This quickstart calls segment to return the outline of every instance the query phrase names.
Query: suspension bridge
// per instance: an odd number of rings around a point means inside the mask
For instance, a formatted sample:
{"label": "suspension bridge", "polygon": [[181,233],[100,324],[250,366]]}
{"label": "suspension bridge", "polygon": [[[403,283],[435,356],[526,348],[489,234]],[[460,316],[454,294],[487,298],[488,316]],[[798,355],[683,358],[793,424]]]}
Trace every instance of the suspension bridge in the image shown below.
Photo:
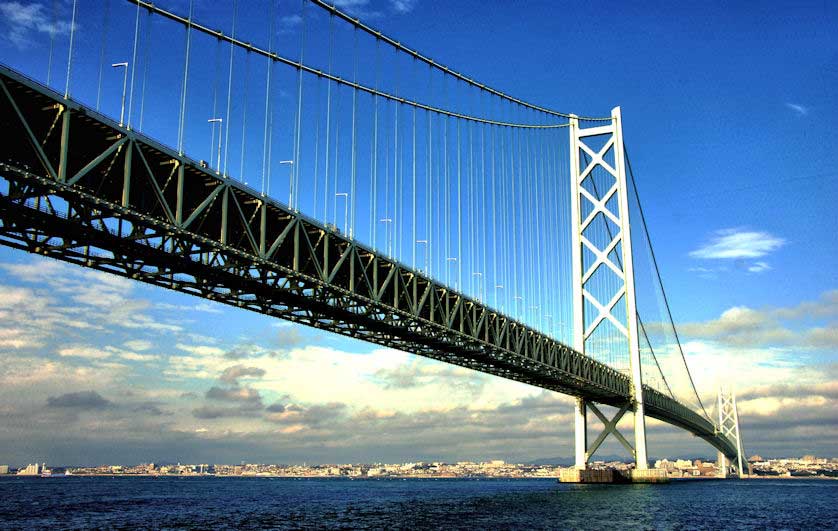
{"label": "suspension bridge", "polygon": [[[0,67],[0,122],[6,138],[0,151],[0,243],[5,245],[577,397],[574,423],[577,470],[583,471],[608,435],[613,435],[636,460],[636,480],[655,476],[648,468],[645,417],[654,418],[693,433],[717,449],[724,470],[742,474],[744,457],[735,400],[729,392],[718,396],[716,416],[707,411],[690,375],[668,304],[623,136],[620,108],[602,117],[579,116],[532,104],[485,85],[410,48],[322,0],[232,2],[210,5],[190,3],[185,13],[141,0],[109,0],[93,5],[76,1],[51,13],[67,30],[45,32],[42,62],[6,57]],[[592,441],[588,440],[588,409],[601,421],[604,430]],[[626,412],[633,412],[633,439],[616,427]],[[617,409],[610,420],[600,408],[603,404]],[[639,308],[646,316],[658,312],[660,320],[644,322]]]}

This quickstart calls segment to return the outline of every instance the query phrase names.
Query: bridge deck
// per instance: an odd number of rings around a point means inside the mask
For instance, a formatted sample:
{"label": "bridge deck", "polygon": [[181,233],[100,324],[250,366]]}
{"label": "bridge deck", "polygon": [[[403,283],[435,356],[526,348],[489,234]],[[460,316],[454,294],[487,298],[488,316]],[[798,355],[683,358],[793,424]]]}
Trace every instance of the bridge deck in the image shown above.
{"label": "bridge deck", "polygon": [[[434,280],[240,184],[204,168],[201,164],[55,93],[5,67],[0,67],[0,123],[6,139],[0,152],[0,240],[2,244],[255,311],[593,401],[619,407],[630,399],[630,379],[625,375]],[[647,414],[700,436],[732,458],[737,454],[730,440],[715,434],[713,424],[676,400],[644,386]]]}

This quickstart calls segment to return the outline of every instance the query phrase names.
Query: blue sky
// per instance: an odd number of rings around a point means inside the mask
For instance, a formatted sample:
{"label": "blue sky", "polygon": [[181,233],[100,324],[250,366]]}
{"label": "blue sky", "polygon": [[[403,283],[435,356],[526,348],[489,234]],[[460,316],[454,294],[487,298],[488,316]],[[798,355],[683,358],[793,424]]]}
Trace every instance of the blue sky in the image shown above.
{"label": "blue sky", "polygon": [[[606,116],[615,105],[622,106],[624,134],[672,307],[695,376],[706,401],[712,401],[715,381],[736,379],[748,450],[764,454],[835,453],[838,331],[838,244],[833,206],[838,198],[838,155],[830,126],[837,119],[838,9],[827,2],[763,3],[759,7],[713,3],[697,6],[553,3],[344,0],[341,5],[408,45],[488,85],[548,108],[590,116]],[[4,249],[0,251],[0,360],[5,367],[2,444],[10,452],[0,460],[95,463],[110,460],[326,461],[392,459],[531,459],[572,455],[571,401],[560,396],[283,323],[195,299]],[[59,3],[60,17],[53,23],[50,2],[0,2],[1,60],[43,81],[50,34],[56,35],[54,85],[62,86],[69,3]],[[72,88],[81,99],[94,97],[102,2],[81,2],[77,39],[83,61]],[[650,455],[710,455],[710,448],[683,434],[653,424]],[[298,54],[299,3],[282,1],[276,25],[277,45]],[[310,19],[308,62],[326,68],[325,19]],[[209,128],[191,123],[186,153],[208,160]],[[118,116],[121,77],[105,71],[103,111]],[[229,24],[229,6],[197,2],[196,13],[211,25]],[[173,138],[171,122],[156,118],[151,101],[145,126],[158,137]],[[293,101],[293,78],[287,73],[277,75],[279,108]],[[151,56],[184,46],[181,33],[168,41],[161,30]],[[120,23],[133,36],[133,8],[115,0],[110,9],[130,15]],[[253,16],[245,25],[257,43],[266,43],[266,31]],[[130,54],[130,38],[115,39],[114,62]],[[160,4],[185,15],[188,1],[174,0]],[[132,308],[131,318],[118,324],[112,314],[119,308]],[[372,83],[374,65],[363,63],[359,75]],[[414,93],[445,105],[437,84],[436,93]],[[158,99],[177,101],[177,83]],[[291,130],[278,124],[277,136],[290,138]],[[334,59],[352,57],[339,44]],[[213,77],[198,67],[194,79]],[[201,46],[211,59],[215,50],[205,43]],[[152,80],[167,71],[152,67]],[[262,105],[253,91],[250,106]],[[56,425],[67,437],[54,438]]]}

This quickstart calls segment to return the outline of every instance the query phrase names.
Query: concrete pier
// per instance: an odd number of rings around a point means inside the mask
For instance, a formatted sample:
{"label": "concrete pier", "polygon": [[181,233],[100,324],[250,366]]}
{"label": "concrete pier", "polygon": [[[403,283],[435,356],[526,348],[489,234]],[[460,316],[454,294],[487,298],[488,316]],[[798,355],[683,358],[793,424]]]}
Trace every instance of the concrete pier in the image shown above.
{"label": "concrete pier", "polygon": [[669,481],[665,470],[659,469],[631,470],[626,473],[613,469],[566,469],[561,471],[559,480],[563,483],[606,484],[647,483],[668,483]]}

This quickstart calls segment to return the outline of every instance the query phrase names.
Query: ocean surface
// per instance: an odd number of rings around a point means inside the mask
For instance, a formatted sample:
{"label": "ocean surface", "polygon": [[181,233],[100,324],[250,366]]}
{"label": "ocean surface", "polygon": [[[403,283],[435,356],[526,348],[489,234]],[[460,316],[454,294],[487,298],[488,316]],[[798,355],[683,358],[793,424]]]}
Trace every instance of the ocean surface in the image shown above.
{"label": "ocean surface", "polygon": [[358,529],[521,529],[838,529],[838,481],[800,480],[684,481],[661,485],[562,485],[553,480],[401,479],[374,480],[213,477],[155,478],[151,477],[91,477],[45,478],[1,477],[0,482],[0,528],[7,529],[310,529],[333,528]]}

